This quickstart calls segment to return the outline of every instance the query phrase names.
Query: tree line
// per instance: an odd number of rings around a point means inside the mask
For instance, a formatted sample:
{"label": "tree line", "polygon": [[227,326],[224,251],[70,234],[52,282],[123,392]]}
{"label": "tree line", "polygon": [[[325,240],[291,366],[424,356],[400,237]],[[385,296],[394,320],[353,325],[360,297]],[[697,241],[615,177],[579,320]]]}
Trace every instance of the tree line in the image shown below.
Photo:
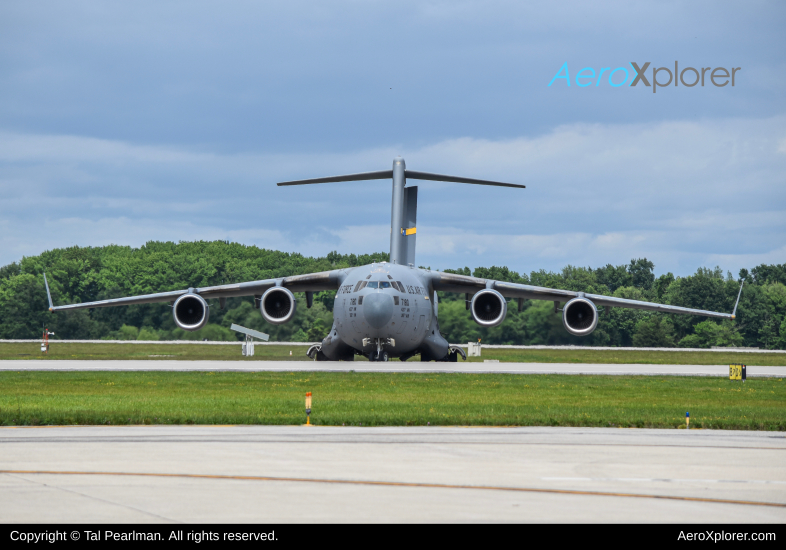
{"label": "tree line", "polygon": [[[318,292],[310,310],[301,299],[294,320],[288,324],[275,326],[265,322],[250,297],[228,299],[224,309],[219,309],[217,300],[211,301],[210,323],[200,331],[185,332],[175,326],[169,303],[49,313],[42,273],[46,271],[55,304],[63,304],[287,276],[357,266],[389,259],[386,253],[362,255],[332,253],[316,258],[221,241],[175,242],[150,242],[139,248],[119,246],[75,247],[52,250],[0,267],[0,339],[26,339],[40,337],[44,326],[55,332],[58,339],[237,340],[241,336],[228,329],[234,323],[268,333],[273,341],[320,341],[332,325],[333,292]],[[786,349],[786,265],[762,265],[738,273],[745,281],[735,321],[723,321],[691,316],[671,315],[618,308],[601,314],[598,327],[588,338],[573,337],[566,332],[552,302],[525,301],[520,312],[515,301],[509,304],[507,321],[495,328],[481,328],[471,319],[463,294],[439,293],[439,327],[447,339],[457,344],[480,339],[486,344],[669,347],[699,347],[728,346]],[[644,258],[631,260],[630,264],[595,268],[568,266],[556,273],[543,270],[520,274],[505,267],[447,269],[443,271],[472,276],[730,313],[739,291],[739,280],[718,268],[699,268],[694,275],[679,278],[670,273],[655,276],[653,262]]]}

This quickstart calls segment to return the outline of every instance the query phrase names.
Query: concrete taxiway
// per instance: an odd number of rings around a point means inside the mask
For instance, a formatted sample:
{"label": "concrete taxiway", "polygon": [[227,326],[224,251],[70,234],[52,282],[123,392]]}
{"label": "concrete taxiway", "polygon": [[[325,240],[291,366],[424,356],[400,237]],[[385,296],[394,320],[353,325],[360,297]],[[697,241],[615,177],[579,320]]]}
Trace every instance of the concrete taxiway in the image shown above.
{"label": "concrete taxiway", "polygon": [[[228,361],[153,360],[10,360],[0,361],[0,370],[91,371],[180,371],[297,372],[301,371],[346,372],[352,370],[356,372],[468,373],[543,374],[570,374],[702,376],[728,376],[729,365],[663,365],[641,364],[589,364],[486,362],[429,363],[392,361],[383,363],[373,363],[365,361],[351,362],[279,361],[258,361],[254,360]],[[747,366],[747,377],[786,377],[786,366]]]}
{"label": "concrete taxiway", "polygon": [[697,430],[647,430],[588,428],[392,428],[232,426],[78,427],[0,428],[0,518],[5,522],[634,522],[684,522],[725,523],[786,521],[786,438],[783,433]]}

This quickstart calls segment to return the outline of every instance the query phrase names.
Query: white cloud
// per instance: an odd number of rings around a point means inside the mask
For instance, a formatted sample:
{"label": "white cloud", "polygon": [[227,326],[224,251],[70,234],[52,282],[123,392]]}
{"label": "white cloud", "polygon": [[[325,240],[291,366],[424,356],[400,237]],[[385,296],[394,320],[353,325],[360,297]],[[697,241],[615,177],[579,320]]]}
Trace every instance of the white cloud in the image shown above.
{"label": "white cloud", "polygon": [[786,171],[786,157],[782,154],[786,116],[766,119],[736,119],[648,124],[597,124],[561,126],[539,137],[495,141],[464,138],[444,141],[413,149],[393,145],[337,154],[231,154],[174,147],[143,145],[84,137],[0,133],[0,265],[59,246],[117,244],[138,246],[149,240],[225,239],[318,256],[332,250],[360,253],[388,250],[390,183],[362,182],[283,188],[272,186],[275,181],[387,168],[395,154],[404,154],[410,169],[526,183],[529,189],[519,190],[419,181],[418,263],[445,266],[502,264],[523,271],[540,268],[557,269],[566,264],[598,266],[647,256],[661,269],[683,274],[714,262],[733,271],[760,260],[782,263],[786,238],[786,199],[783,176]]}

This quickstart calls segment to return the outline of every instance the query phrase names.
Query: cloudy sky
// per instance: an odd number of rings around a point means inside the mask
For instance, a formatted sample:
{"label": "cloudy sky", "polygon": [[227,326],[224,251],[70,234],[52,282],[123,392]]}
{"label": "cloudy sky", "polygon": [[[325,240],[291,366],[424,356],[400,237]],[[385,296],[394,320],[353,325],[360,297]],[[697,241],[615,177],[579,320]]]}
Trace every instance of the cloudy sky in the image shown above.
{"label": "cloudy sky", "polygon": [[[504,264],[517,271],[625,263],[636,256],[652,259],[658,273],[692,274],[700,265],[731,270],[786,261],[786,6],[783,2],[556,2],[535,6],[516,1],[472,1],[192,2],[5,2],[0,5],[0,266],[57,246],[141,245],[150,240],[224,239],[310,255],[388,250],[391,185],[387,180],[277,189],[276,181],[387,169],[396,155],[404,156],[410,169],[523,183],[527,190],[410,181],[419,187],[418,264],[439,268]],[[733,87],[699,86],[609,86],[609,71],[635,63],[672,69],[678,66],[739,68]],[[586,66],[605,75],[578,87],[574,76]],[[566,62],[571,78],[548,84]]]}

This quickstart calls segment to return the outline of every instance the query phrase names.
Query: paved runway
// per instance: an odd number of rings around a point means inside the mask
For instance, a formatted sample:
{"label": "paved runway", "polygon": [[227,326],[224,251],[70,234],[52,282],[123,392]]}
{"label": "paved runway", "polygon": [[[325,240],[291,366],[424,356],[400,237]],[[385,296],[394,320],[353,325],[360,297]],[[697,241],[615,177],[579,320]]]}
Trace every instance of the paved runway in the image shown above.
{"label": "paved runway", "polygon": [[[278,361],[197,361],[141,360],[92,361],[74,360],[0,360],[0,370],[78,370],[82,371],[103,370],[148,371],[156,370],[171,371],[234,371],[249,372],[272,371],[288,372],[301,371],[346,372],[350,370],[357,372],[405,372],[422,373],[429,372],[551,374],[659,375],[712,376],[728,376],[729,365],[661,365],[639,364],[586,364],[487,362],[428,363],[391,361],[384,363],[372,363],[364,361],[350,362]],[[747,366],[747,377],[765,376],[786,377],[786,366],[771,367]]]}
{"label": "paved runway", "polygon": [[786,521],[786,436],[776,432],[649,430],[586,428],[385,428],[239,426],[137,427],[80,427],[0,428],[0,518],[5,522],[583,522],[685,522],[722,523]]}

